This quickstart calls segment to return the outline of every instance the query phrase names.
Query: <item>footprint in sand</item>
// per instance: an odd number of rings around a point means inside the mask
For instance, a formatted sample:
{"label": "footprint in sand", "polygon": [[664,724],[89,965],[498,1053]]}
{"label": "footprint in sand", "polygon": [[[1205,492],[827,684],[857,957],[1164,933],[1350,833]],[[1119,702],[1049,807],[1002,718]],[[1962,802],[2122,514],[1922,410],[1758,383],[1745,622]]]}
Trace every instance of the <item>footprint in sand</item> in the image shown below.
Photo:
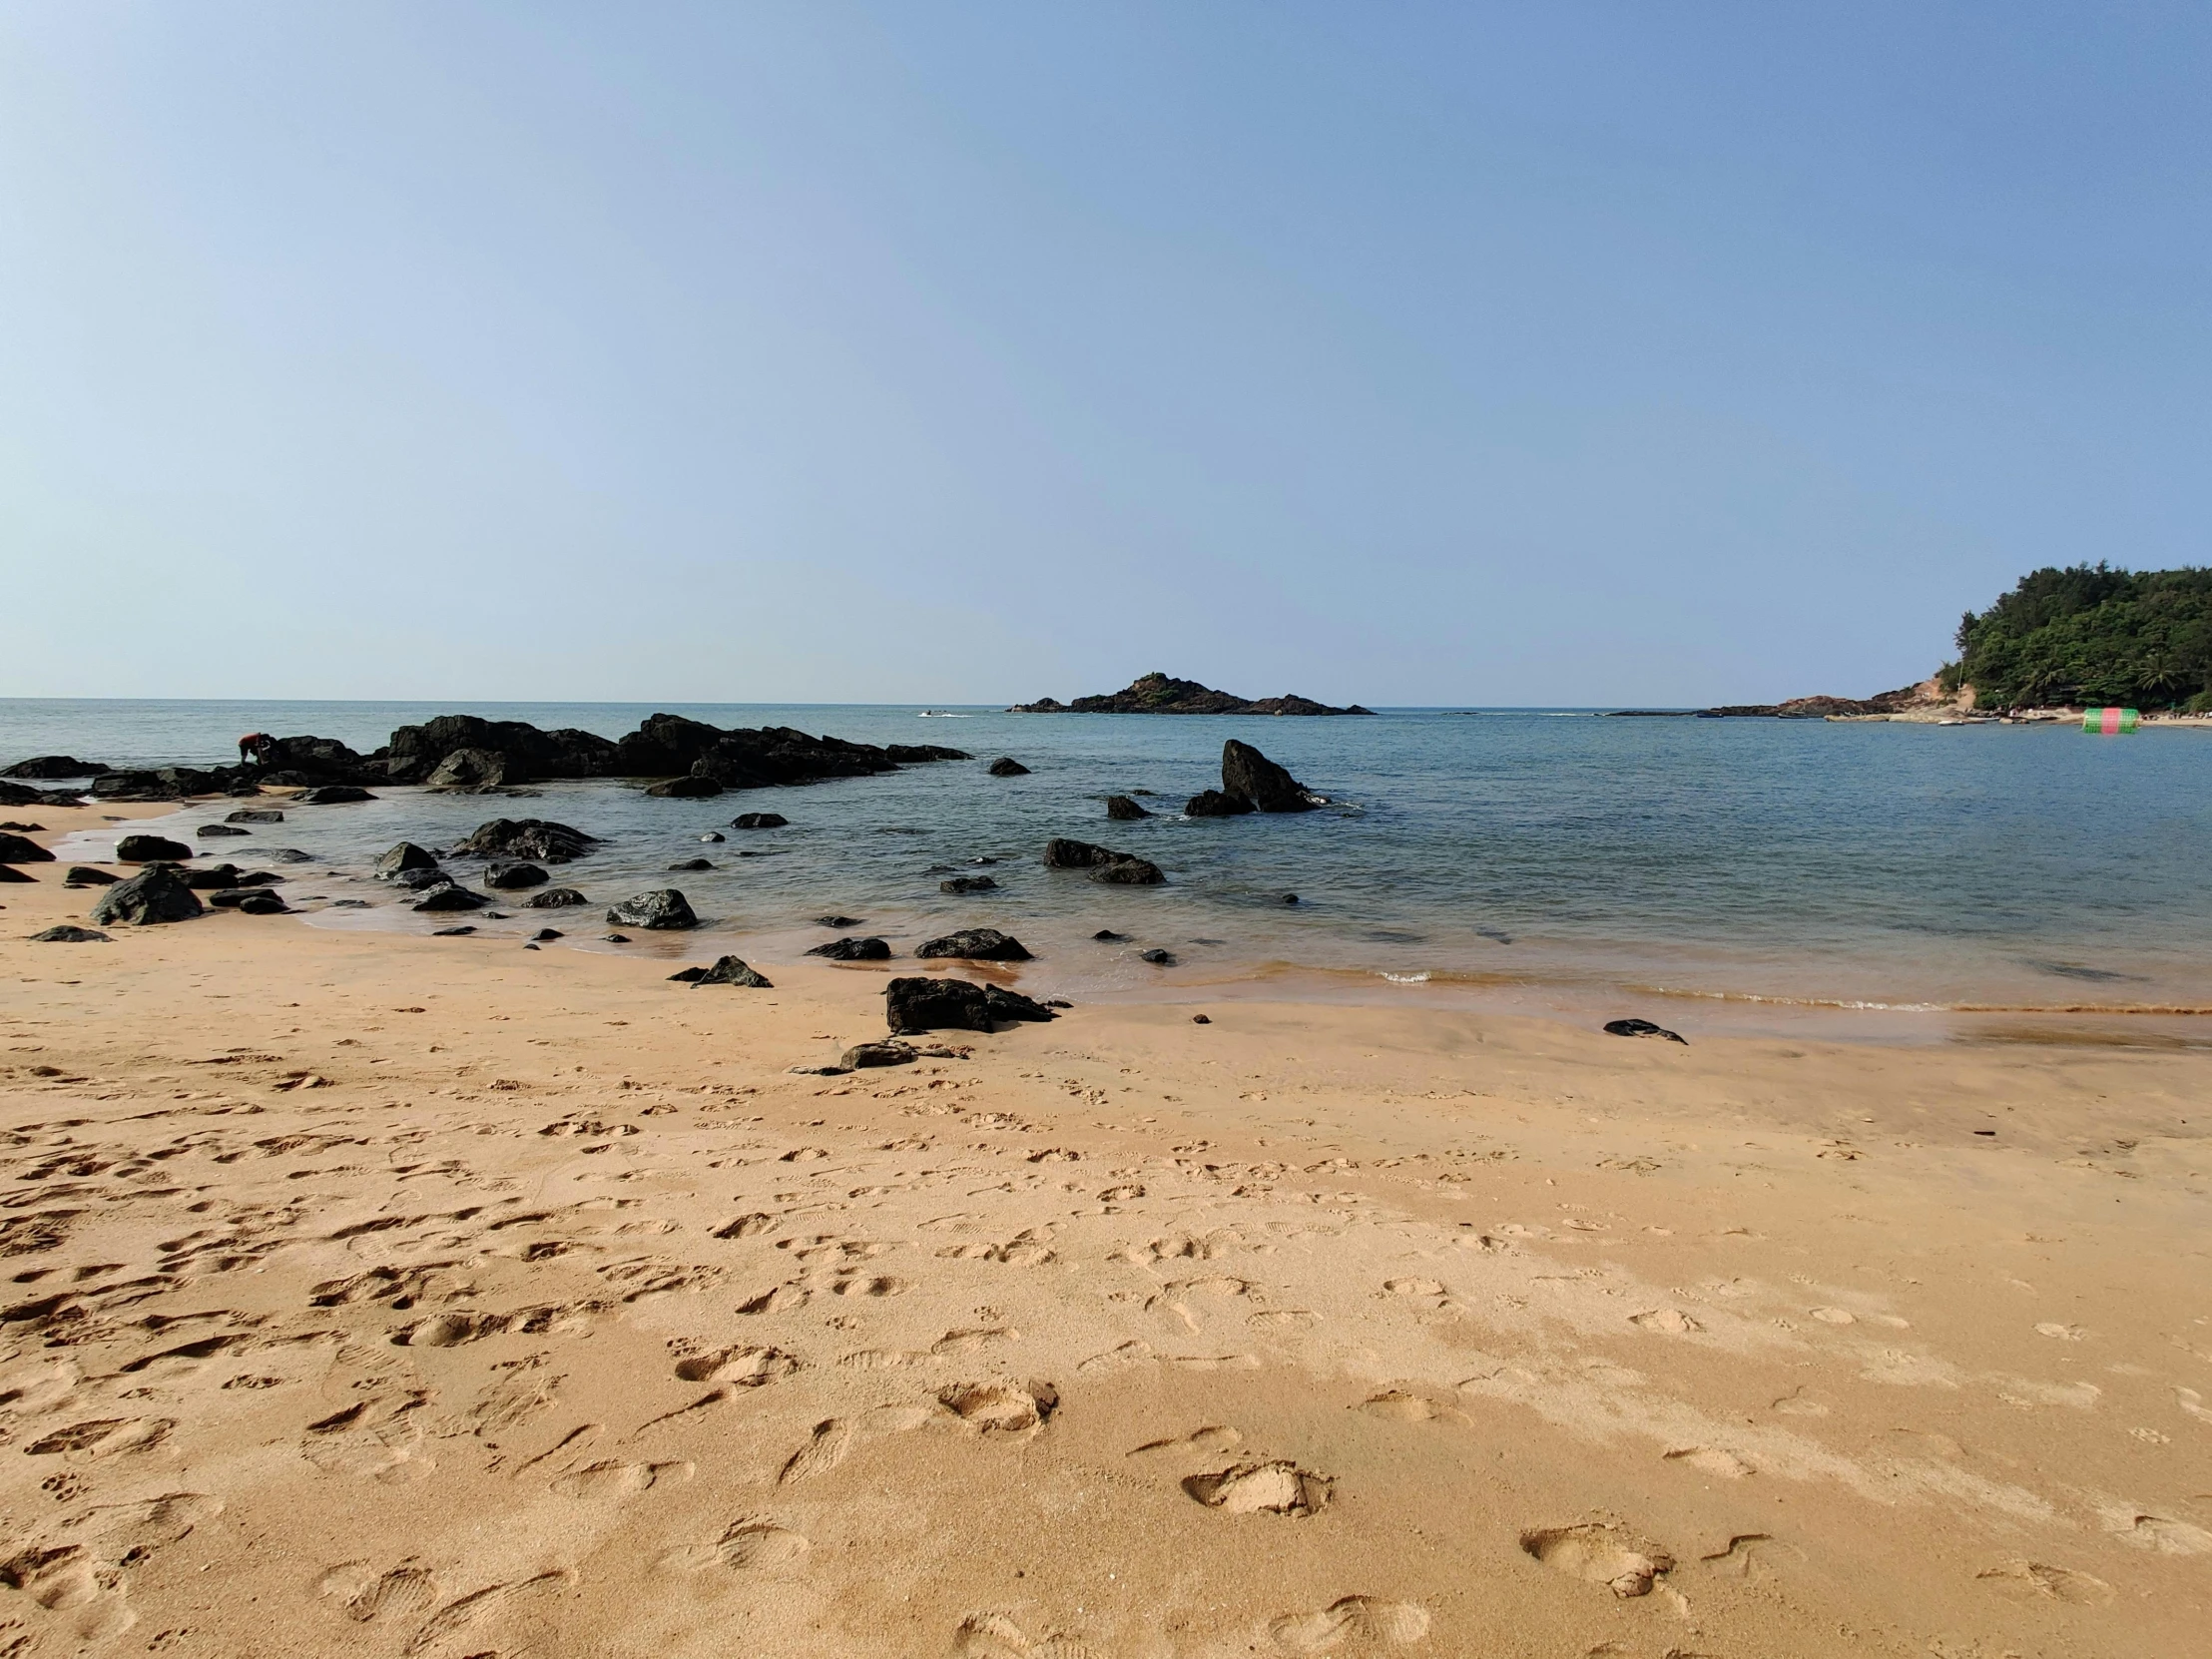
{"label": "footprint in sand", "polygon": [[1240,1431],[1226,1425],[1205,1425],[1186,1435],[1149,1441],[1131,1450],[1127,1456],[1168,1456],[1197,1454],[1209,1457],[1217,1457],[1242,1443]]}
{"label": "footprint in sand", "polygon": [[1426,1610],[1414,1604],[1362,1595],[1345,1596],[1319,1612],[1281,1615],[1270,1622],[1269,1633],[1279,1650],[1292,1655],[1316,1655],[1332,1652],[1350,1641],[1378,1645],[1411,1645],[1424,1639],[1431,1621]]}
{"label": "footprint in sand", "polygon": [[1090,1659],[1089,1649],[1070,1637],[1055,1635],[1032,1641],[1011,1617],[1000,1612],[973,1613],[963,1619],[956,1631],[952,1647],[953,1659]]}
{"label": "footprint in sand", "polygon": [[817,1424],[808,1440],[787,1459],[778,1476],[778,1484],[789,1484],[826,1474],[842,1461],[850,1447],[852,1432],[850,1425],[841,1419],[830,1418]]}
{"label": "footprint in sand", "polygon": [[2110,1527],[2122,1540],[2163,1554],[2190,1555],[2212,1553],[2212,1532],[2189,1523],[2145,1513],[2123,1513],[2114,1517]]}
{"label": "footprint in sand", "polygon": [[1329,1501],[1333,1483],[1330,1477],[1305,1470],[1290,1461],[1281,1459],[1264,1462],[1243,1463],[1221,1471],[1187,1477],[1182,1484],[1187,1493],[1202,1504],[1234,1514],[1265,1512],[1300,1517],[1315,1513]]}
{"label": "footprint in sand", "polygon": [[1122,1370],[1152,1362],[1156,1357],[1150,1345],[1138,1340],[1131,1340],[1105,1353],[1093,1356],[1079,1363],[1078,1372],[1087,1375],[1097,1375]]}
{"label": "footprint in sand", "polygon": [[1823,1323],[1839,1327],[1857,1324],[1857,1317],[1846,1309],[1829,1306],[1810,1310],[1811,1317]]}
{"label": "footprint in sand", "polygon": [[1410,1297],[1424,1297],[1442,1295],[1445,1288],[1440,1282],[1423,1278],[1396,1278],[1384,1282],[1383,1289],[1389,1295]]}
{"label": "footprint in sand", "polygon": [[725,1240],[749,1238],[768,1232],[776,1226],[776,1219],[765,1213],[756,1212],[742,1216],[714,1231],[712,1235],[715,1239]]}
{"label": "footprint in sand", "polygon": [[2085,1334],[2080,1327],[2056,1322],[2044,1322],[2036,1325],[2034,1329],[2037,1334],[2050,1339],[2069,1342],[2078,1342],[2083,1340]]}
{"label": "footprint in sand", "polygon": [[766,1519],[748,1518],[734,1523],[714,1545],[692,1545],[669,1551],[657,1564],[665,1571],[697,1572],[717,1565],[735,1570],[768,1573],[792,1570],[803,1564],[812,1547],[808,1537]]}
{"label": "footprint in sand", "polygon": [[439,1590],[431,1568],[409,1559],[379,1575],[364,1562],[344,1562],[325,1571],[315,1584],[317,1594],[337,1599],[348,1618],[365,1624],[383,1618],[397,1622],[424,1612],[438,1601]]}
{"label": "footprint in sand", "polygon": [[2017,1558],[1977,1572],[1976,1578],[2015,1598],[2032,1601],[2053,1600],[2078,1605],[2096,1605],[2112,1602],[2115,1592],[2107,1582],[2086,1573]]}
{"label": "footprint in sand", "polygon": [[555,1493],[579,1499],[625,1501],[661,1484],[688,1481],[696,1470],[690,1461],[647,1463],[600,1460],[557,1477],[549,1484]]}
{"label": "footprint in sand", "polygon": [[899,1295],[909,1288],[905,1281],[888,1275],[839,1280],[832,1289],[839,1297],[883,1298]]}
{"label": "footprint in sand", "polygon": [[674,1374],[679,1381],[726,1382],[756,1388],[791,1375],[800,1369],[800,1363],[794,1356],[772,1347],[736,1347],[688,1357],[678,1362]]}
{"label": "footprint in sand", "polygon": [[1058,1390],[1049,1382],[1032,1381],[1026,1383],[996,1381],[958,1383],[942,1389],[937,1396],[940,1402],[969,1426],[987,1434],[1020,1434],[1043,1425],[1059,1404]]}
{"label": "footprint in sand", "polygon": [[1646,1311],[1630,1316],[1630,1323],[1647,1332],[1677,1335],[1695,1334],[1703,1330],[1702,1325],[1685,1311],[1676,1307]]}
{"label": "footprint in sand", "polygon": [[148,1450],[161,1444],[176,1426],[176,1419],[149,1417],[93,1419],[68,1425],[29,1443],[24,1449],[28,1455],[66,1454],[80,1460]]}
{"label": "footprint in sand", "polygon": [[1523,1552],[1546,1566],[1582,1580],[1610,1588],[1617,1597],[1627,1599],[1650,1594],[1654,1578],[1672,1569],[1673,1558],[1660,1550],[1644,1547],[1625,1528],[1608,1523],[1582,1523],[1574,1525],[1525,1531],[1519,1539]]}
{"label": "footprint in sand", "polygon": [[1804,1560],[1804,1552],[1765,1533],[1748,1533],[1732,1536],[1726,1549],[1702,1556],[1700,1563],[1719,1575],[1751,1580],[1772,1574],[1778,1559],[1785,1558],[1800,1562]]}
{"label": "footprint in sand", "polygon": [[748,1315],[780,1314],[796,1311],[805,1307],[809,1301],[811,1292],[796,1283],[782,1285],[739,1303],[737,1313]]}
{"label": "footprint in sand", "polygon": [[1001,1327],[948,1331],[932,1344],[929,1353],[934,1357],[943,1358],[976,1353],[988,1348],[1018,1340],[1019,1332]]}
{"label": "footprint in sand", "polygon": [[1803,1416],[1824,1416],[1830,1413],[1832,1407],[1800,1386],[1789,1394],[1775,1400],[1770,1408],[1778,1413]]}
{"label": "footprint in sand", "polygon": [[1463,1411],[1423,1395],[1399,1390],[1385,1390],[1362,1401],[1358,1407],[1365,1414],[1389,1420],[1410,1423],[1449,1420],[1464,1424],[1471,1421]]}
{"label": "footprint in sand", "polygon": [[1665,1451],[1664,1460],[1720,1478],[1729,1479],[1743,1478],[1755,1472],[1753,1466],[1725,1448],[1702,1446],[1689,1446]]}
{"label": "footprint in sand", "polygon": [[489,1585],[447,1604],[426,1621],[404,1647],[403,1653],[410,1656],[425,1651],[446,1638],[469,1629],[523,1599],[528,1599],[572,1585],[578,1576],[572,1568],[549,1571],[524,1580]]}

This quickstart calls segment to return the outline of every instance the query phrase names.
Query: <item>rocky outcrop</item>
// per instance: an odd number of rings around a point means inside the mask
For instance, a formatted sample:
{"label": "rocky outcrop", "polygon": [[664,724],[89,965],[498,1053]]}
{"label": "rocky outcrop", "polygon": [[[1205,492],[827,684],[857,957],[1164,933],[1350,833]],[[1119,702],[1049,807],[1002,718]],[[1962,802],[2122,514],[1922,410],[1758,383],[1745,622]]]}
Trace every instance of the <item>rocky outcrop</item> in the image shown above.
{"label": "rocky outcrop", "polygon": [[154,863],[134,876],[108,887],[94,906],[89,918],[98,925],[145,925],[180,921],[200,917],[204,912],[201,901],[172,866]]}
{"label": "rocky outcrop", "polygon": [[960,1029],[989,1032],[999,1023],[1052,1020],[1055,1013],[1028,997],[993,985],[978,985],[962,980],[932,977],[901,977],[890,980],[885,989],[887,1021],[891,1035],[917,1034],[935,1029]]}
{"label": "rocky outcrop", "polygon": [[870,776],[895,770],[900,764],[968,758],[963,752],[931,746],[871,746],[826,736],[818,738],[789,727],[725,730],[680,716],[656,714],[618,743],[615,770],[625,775],[668,778],[687,774],[733,790],[814,783],[833,778]]}
{"label": "rocky outcrop", "polygon": [[1222,760],[1223,794],[1251,802],[1258,811],[1272,814],[1305,812],[1328,803],[1296,780],[1286,769],[1268,759],[1257,749],[1233,739],[1225,742]]}
{"label": "rocky outcrop", "polygon": [[453,848],[454,854],[512,858],[543,863],[569,862],[586,855],[598,839],[574,828],[551,821],[498,819],[481,826]]}
{"label": "rocky outcrop", "polygon": [[1119,822],[1130,822],[1151,818],[1151,814],[1131,797],[1118,795],[1108,798],[1106,804],[1108,820]]}
{"label": "rocky outcrop", "polygon": [[652,930],[670,930],[687,929],[698,925],[698,918],[680,889],[654,889],[634,895],[610,907],[605,915],[610,924]]}
{"label": "rocky outcrop", "polygon": [[472,781],[460,776],[444,787],[510,786],[551,779],[575,779],[619,774],[614,741],[575,729],[542,730],[521,722],[494,722],[467,715],[450,715],[394,730],[386,747],[367,763],[394,784],[431,782],[453,757],[464,752],[474,757],[459,770],[479,774]]}
{"label": "rocky outcrop", "polygon": [[456,792],[496,789],[508,783],[508,759],[502,752],[475,748],[464,748],[453,751],[444,757],[423,782],[429,789]]}
{"label": "rocky outcrop", "polygon": [[1012,713],[1102,713],[1125,714],[1315,716],[1369,716],[1374,712],[1361,706],[1331,707],[1291,693],[1279,698],[1250,700],[1157,672],[1141,676],[1122,692],[1078,698],[1066,705],[1048,697],[1030,705],[1013,706]]}
{"label": "rocky outcrop", "polygon": [[1068,869],[1079,868],[1088,870],[1092,880],[1109,884],[1152,885],[1164,883],[1165,876],[1158,866],[1132,854],[1072,839],[1056,838],[1047,843],[1043,859],[1048,867]]}
{"label": "rocky outcrop", "polygon": [[1000,757],[989,764],[987,771],[991,777],[1006,778],[1030,775],[1031,770],[1010,757]]}
{"label": "rocky outcrop", "polygon": [[295,804],[309,806],[326,806],[373,801],[377,798],[364,789],[351,785],[338,784],[312,787],[291,798]]}
{"label": "rocky outcrop", "polygon": [[1934,720],[1965,713],[1973,709],[1973,693],[1969,686],[1946,692],[1940,678],[1935,678],[1862,700],[1822,695],[1799,698],[1772,705],[1729,705],[1696,710],[1612,710],[1613,718],[1755,718],[1865,720]]}
{"label": "rocky outcrop", "polygon": [[807,954],[841,961],[864,961],[887,960],[893,955],[887,942],[878,936],[839,938],[810,949]]}
{"label": "rocky outcrop", "polygon": [[82,761],[66,755],[32,757],[0,770],[0,778],[27,780],[52,781],[93,777],[112,770],[101,764]]}
{"label": "rocky outcrop", "polygon": [[651,797],[681,799],[706,799],[724,794],[724,785],[712,778],[688,775],[664,781],[648,787],[644,793]]}
{"label": "rocky outcrop", "polygon": [[0,863],[8,864],[55,861],[55,853],[23,835],[11,832],[0,832]]}
{"label": "rocky outcrop", "polygon": [[71,887],[112,885],[122,879],[115,874],[92,866],[82,865],[72,865],[64,875],[64,884]]}
{"label": "rocky outcrop", "polygon": [[116,843],[115,856],[118,861],[127,862],[180,861],[195,857],[194,850],[183,843],[158,835],[147,833],[133,833],[121,836]]}
{"label": "rocky outcrop", "polygon": [[926,941],[914,951],[918,958],[946,958],[1019,961],[1031,959],[1032,953],[1016,939],[993,928],[974,928],[962,930]]}
{"label": "rocky outcrop", "polygon": [[59,792],[42,791],[24,785],[0,781],[0,806],[16,807],[53,804],[58,806],[75,804],[74,796],[57,798]]}

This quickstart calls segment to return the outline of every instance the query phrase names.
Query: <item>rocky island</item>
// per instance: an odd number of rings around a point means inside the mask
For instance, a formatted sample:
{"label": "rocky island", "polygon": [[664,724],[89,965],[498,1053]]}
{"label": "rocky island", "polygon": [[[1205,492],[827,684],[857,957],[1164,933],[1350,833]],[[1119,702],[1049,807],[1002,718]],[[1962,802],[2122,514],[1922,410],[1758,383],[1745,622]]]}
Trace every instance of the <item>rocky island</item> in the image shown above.
{"label": "rocky island", "polygon": [[1371,716],[1373,711],[1362,706],[1332,707],[1295,694],[1253,701],[1188,680],[1173,678],[1157,671],[1141,677],[1121,692],[1080,697],[1067,704],[1048,697],[1027,705],[1014,705],[1008,712],[1031,714],[1086,713],[1175,715],[1354,716]]}

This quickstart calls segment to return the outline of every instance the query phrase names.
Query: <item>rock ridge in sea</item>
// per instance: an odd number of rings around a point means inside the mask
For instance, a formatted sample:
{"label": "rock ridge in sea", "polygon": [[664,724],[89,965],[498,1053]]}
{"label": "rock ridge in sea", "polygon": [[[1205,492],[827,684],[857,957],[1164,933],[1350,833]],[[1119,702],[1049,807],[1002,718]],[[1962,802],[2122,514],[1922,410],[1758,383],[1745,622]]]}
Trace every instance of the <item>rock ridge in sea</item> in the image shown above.
{"label": "rock ridge in sea", "polygon": [[1296,694],[1253,700],[1156,671],[1140,677],[1120,692],[1082,697],[1064,704],[1050,697],[1010,708],[1009,713],[1094,713],[1183,715],[1370,716],[1374,711],[1361,706],[1333,707]]}

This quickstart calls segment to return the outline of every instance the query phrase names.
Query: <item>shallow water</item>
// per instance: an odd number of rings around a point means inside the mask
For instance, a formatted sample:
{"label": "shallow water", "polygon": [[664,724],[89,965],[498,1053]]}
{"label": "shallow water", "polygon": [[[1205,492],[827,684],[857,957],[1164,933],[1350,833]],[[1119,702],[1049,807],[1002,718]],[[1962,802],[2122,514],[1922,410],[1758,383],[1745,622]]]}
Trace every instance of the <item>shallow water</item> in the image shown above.
{"label": "shallow water", "polygon": [[[264,847],[295,845],[320,861],[289,867],[288,896],[370,897],[375,909],[319,911],[314,925],[429,927],[472,919],[487,934],[553,924],[587,941],[607,930],[598,911],[512,911],[512,922],[415,914],[357,872],[400,837],[442,847],[492,816],[555,818],[605,837],[593,857],[552,873],[602,903],[648,886],[680,886],[710,926],[628,947],[699,958],[730,949],[771,964],[827,937],[809,918],[833,910],[859,917],[900,950],[952,926],[998,925],[1039,952],[1022,983],[1081,996],[1221,995],[1260,989],[1339,999],[1413,996],[1757,1022],[1759,1009],[2212,1008],[2212,737],[2181,730],[2102,740],[2066,728],[1611,719],[1549,711],[1387,711],[1373,720],[1046,716],[874,707],[671,706],[722,726],[789,725],[863,741],[948,743],[977,757],[884,776],[691,802],[657,800],[618,782],[552,784],[519,801],[393,790],[369,805],[291,810],[288,823],[206,849],[246,864]],[[124,703],[0,701],[0,757],[64,751],[115,764],[226,761],[244,730],[332,735],[368,751],[396,724],[454,711],[620,735],[650,706]],[[1334,802],[1313,815],[1188,822],[1181,801],[1217,781],[1220,746],[1231,735],[1256,744]],[[1050,835],[1090,838],[1155,860],[1171,878],[1161,889],[1108,888],[1038,862]],[[1104,797],[1142,791],[1157,819],[1109,824]],[[949,873],[991,873],[1002,890],[953,899],[935,889]],[[727,827],[739,811],[788,816],[789,830],[747,833]],[[990,779],[981,766],[1004,753],[1034,769],[1028,778]],[[717,869],[668,875],[668,863],[704,853]],[[182,827],[223,816],[225,803],[188,807]],[[1137,959],[1152,946],[1177,954],[1167,970]],[[1101,926],[1129,934],[1127,943],[1093,943]]]}

